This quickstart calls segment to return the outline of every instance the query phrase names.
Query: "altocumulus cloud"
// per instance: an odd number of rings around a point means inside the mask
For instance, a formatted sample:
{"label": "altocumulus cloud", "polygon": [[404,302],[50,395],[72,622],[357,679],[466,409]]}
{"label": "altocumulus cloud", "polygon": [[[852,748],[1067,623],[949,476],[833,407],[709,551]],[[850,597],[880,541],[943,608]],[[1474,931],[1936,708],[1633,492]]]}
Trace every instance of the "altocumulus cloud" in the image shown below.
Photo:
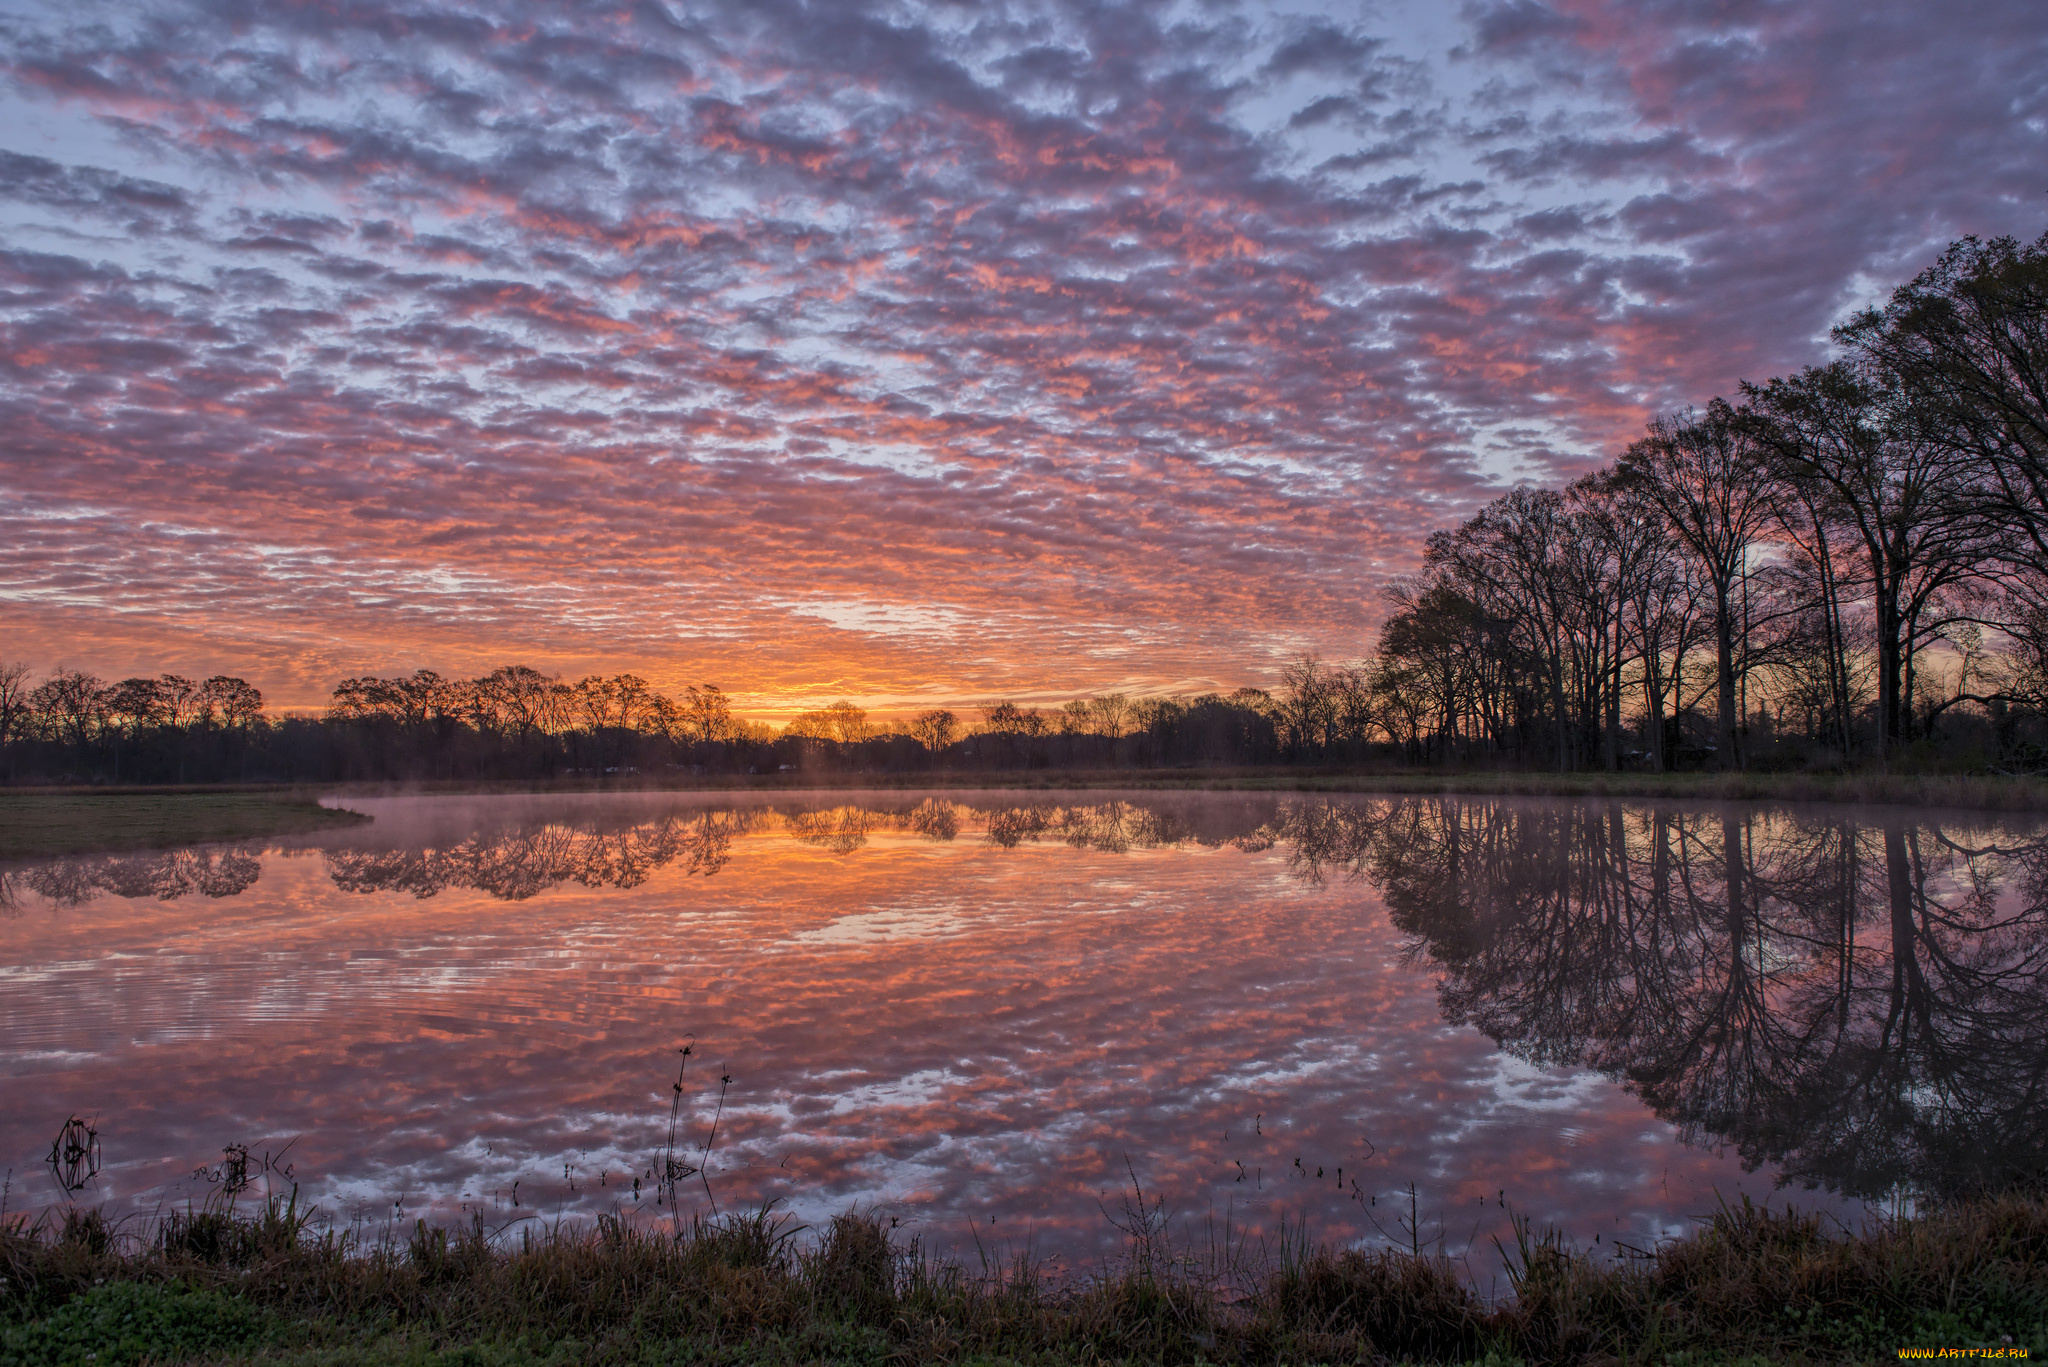
{"label": "altocumulus cloud", "polygon": [[414,666],[636,668],[662,683],[714,677],[759,704],[805,689],[891,697],[1259,680],[1293,650],[1360,651],[1385,577],[1413,566],[1421,538],[1517,478],[1551,479],[1601,463],[1653,412],[1818,358],[1830,323],[1915,270],[1955,234],[2038,233],[2048,220],[2048,33],[2032,0],[1953,8],[1849,3],[1508,3],[1305,12],[1232,5],[645,3],[575,9],[518,3],[15,3],[0,11],[0,613],[12,655],[108,670],[243,668],[283,700],[316,701],[338,673]]}

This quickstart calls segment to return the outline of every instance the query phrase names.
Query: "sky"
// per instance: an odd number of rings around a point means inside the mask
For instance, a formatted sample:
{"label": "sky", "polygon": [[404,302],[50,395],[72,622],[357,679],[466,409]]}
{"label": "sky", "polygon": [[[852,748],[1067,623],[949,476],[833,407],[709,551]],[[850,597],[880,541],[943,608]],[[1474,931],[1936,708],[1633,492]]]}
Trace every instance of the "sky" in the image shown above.
{"label": "sky", "polygon": [[1519,481],[1559,481],[1611,460],[1652,415],[1826,358],[1828,328],[1927,266],[1951,239],[2048,230],[2048,29],[2038,1],[1694,0],[1258,5],[646,3],[576,6],[400,0],[0,0],[0,659],[102,673],[241,674],[283,706],[317,706],[341,676],[525,664],[570,677],[632,670],[663,688],[716,682],[759,717],[848,696],[875,707],[1269,684],[1302,651],[1342,661],[1368,651],[1388,579],[1416,568],[1424,538]]}

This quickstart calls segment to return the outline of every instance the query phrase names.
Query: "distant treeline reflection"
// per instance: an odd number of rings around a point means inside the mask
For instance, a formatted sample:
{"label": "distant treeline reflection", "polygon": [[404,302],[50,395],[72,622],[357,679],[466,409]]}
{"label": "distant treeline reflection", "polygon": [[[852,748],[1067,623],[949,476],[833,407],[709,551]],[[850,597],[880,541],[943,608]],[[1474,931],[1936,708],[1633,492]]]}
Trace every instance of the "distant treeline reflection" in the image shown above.
{"label": "distant treeline reflection", "polygon": [[748,834],[779,834],[830,853],[850,854],[881,836],[897,835],[944,843],[966,836],[1008,849],[1027,842],[1056,841],[1076,848],[1115,852],[1198,843],[1260,848],[1269,843],[1271,821],[1182,811],[1119,800],[1081,805],[1050,803],[985,807],[931,798],[900,804],[849,803],[824,806],[765,806],[680,812],[633,824],[573,825],[552,821],[435,847],[396,850],[334,851],[325,855],[337,886],[358,893],[396,888],[424,898],[449,888],[472,888],[515,901],[559,885],[633,887],[664,867],[680,864],[686,875],[714,875],[730,863],[736,838]]}
{"label": "distant treeline reflection", "polygon": [[[1941,1196],[2040,1180],[2048,1164],[2048,839],[1892,817],[1872,824],[1850,813],[1460,798],[1365,800],[1241,796],[1232,799],[983,804],[943,800],[681,809],[656,816],[534,820],[435,846],[325,851],[334,884],[353,893],[400,891],[422,899],[456,888],[519,901],[556,886],[635,887],[666,867],[710,877],[729,865],[742,836],[783,839],[842,856],[883,838],[1015,846],[1041,842],[1111,853],[1189,846],[1281,851],[1293,877],[1313,884],[1352,879],[1380,891],[1417,964],[1440,976],[1441,1011],[1533,1063],[1589,1067],[1622,1081],[1693,1142],[1733,1144],[1748,1164],[1775,1162],[1789,1178],[1861,1197]],[[235,896],[257,881],[259,858],[233,849],[58,860],[5,875],[0,902],[19,904],[23,891],[74,906],[104,892],[126,897]]]}
{"label": "distant treeline reflection", "polygon": [[68,857],[0,872],[0,913],[19,911],[21,892],[31,892],[59,906],[76,906],[106,893],[122,897],[173,900],[195,893],[213,898],[239,895],[258,881],[263,861],[255,849],[217,846],[117,855],[95,855]]}
{"label": "distant treeline reflection", "polygon": [[[1195,805],[1186,810],[1119,800],[1090,804],[1045,803],[988,807],[929,798],[900,804],[848,803],[820,807],[794,804],[682,810],[647,819],[593,817],[517,823],[441,845],[323,851],[336,887],[358,894],[396,889],[424,899],[450,889],[471,889],[516,902],[562,885],[632,888],[673,864],[687,875],[714,875],[729,864],[738,836],[774,832],[831,853],[850,854],[880,835],[905,835],[943,844],[965,836],[1005,848],[1044,840],[1107,853],[1195,844],[1260,849],[1272,844],[1282,802],[1256,799],[1218,811]],[[236,847],[64,858],[0,873],[0,907],[18,906],[23,891],[62,906],[77,906],[104,894],[172,900],[194,893],[212,897],[237,895],[256,882],[263,866],[254,849]]]}

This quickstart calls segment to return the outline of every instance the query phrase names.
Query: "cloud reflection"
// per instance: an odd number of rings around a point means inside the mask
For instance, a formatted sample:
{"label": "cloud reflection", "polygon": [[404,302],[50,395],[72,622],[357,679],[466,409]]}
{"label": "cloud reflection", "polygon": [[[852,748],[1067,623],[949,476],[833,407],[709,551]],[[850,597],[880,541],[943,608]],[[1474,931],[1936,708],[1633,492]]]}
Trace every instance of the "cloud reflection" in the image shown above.
{"label": "cloud reflection", "polygon": [[333,835],[327,849],[266,856],[253,884],[122,881],[19,871],[0,1012],[16,1045],[9,1090],[30,1100],[0,1133],[26,1167],[45,1111],[101,1115],[113,1199],[156,1200],[221,1142],[300,1135],[297,1166],[342,1213],[481,1209],[494,1218],[630,1207],[664,1129],[676,1047],[695,1040],[685,1130],[704,1134],[722,1070],[735,1077],[710,1169],[723,1202],[781,1196],[814,1219],[856,1200],[885,1202],[945,1247],[966,1248],[967,1229],[1084,1259],[1111,1237],[1096,1203],[1124,1182],[1126,1158],[1178,1208],[1269,1228],[1283,1211],[1334,1237],[1380,1237],[1390,1197],[1415,1182],[1425,1215],[1455,1248],[1502,1225],[1502,1202],[1582,1236],[1655,1238],[1739,1188],[1763,1196],[1779,1178],[1823,1184],[1808,1200],[1842,1210],[1901,1190],[1934,1194],[2039,1168],[2040,1107],[2005,1061],[2042,1055],[2038,921],[2048,900],[2041,841],[2002,828],[1610,805],[1198,795],[1016,804],[996,797],[711,803],[685,799],[388,801],[374,833]]}

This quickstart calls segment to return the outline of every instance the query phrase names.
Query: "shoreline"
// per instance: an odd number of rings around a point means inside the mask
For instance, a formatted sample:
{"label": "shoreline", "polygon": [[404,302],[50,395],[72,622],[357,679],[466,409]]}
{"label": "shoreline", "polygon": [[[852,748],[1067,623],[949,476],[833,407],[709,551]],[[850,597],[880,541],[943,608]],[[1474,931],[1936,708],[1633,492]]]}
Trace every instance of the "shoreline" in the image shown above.
{"label": "shoreline", "polygon": [[1275,766],[1258,768],[951,770],[877,772],[800,770],[768,774],[650,774],[597,778],[357,780],[313,783],[273,782],[208,785],[0,785],[0,803],[41,798],[213,797],[256,794],[298,803],[324,798],[524,793],[695,792],[773,792],[807,790],[890,790],[1077,791],[1101,789],[1506,796],[1661,798],[1719,801],[1803,801],[1882,805],[1918,805],[2010,811],[2048,811],[2048,777],[1869,771],[1827,773],[1709,772],[1656,773],[1588,771],[1564,773],[1510,770],[1375,770]]}
{"label": "shoreline", "polygon": [[227,790],[207,792],[47,792],[0,788],[0,864],[45,858],[166,849],[190,845],[306,834],[370,822],[370,818],[354,811],[321,805],[310,792]]}
{"label": "shoreline", "polygon": [[456,781],[89,787],[0,787],[0,863],[316,833],[370,822],[345,806],[352,799],[409,796],[672,794],[759,796],[805,792],[966,792],[1040,795],[1061,792],[1119,791],[1144,793],[1209,792],[1407,797],[1453,796],[1698,802],[1807,803],[2017,814],[2048,812],[2048,779],[1929,774],[1698,774],[1355,771],[1302,769],[1182,770],[1033,771],[636,776],[610,780]]}

